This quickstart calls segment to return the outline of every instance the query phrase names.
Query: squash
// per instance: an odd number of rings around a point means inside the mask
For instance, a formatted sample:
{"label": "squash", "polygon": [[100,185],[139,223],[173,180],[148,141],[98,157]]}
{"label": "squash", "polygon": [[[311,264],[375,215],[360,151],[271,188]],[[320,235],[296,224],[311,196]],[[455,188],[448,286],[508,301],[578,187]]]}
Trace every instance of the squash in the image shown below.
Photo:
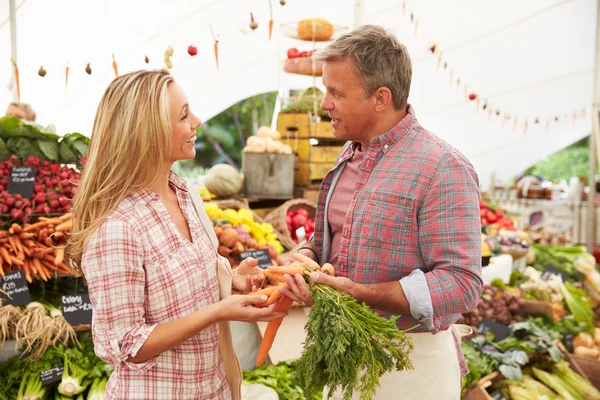
{"label": "squash", "polygon": [[266,151],[266,142],[263,137],[254,136],[250,136],[247,140],[246,144],[248,148],[248,152],[262,153]]}
{"label": "squash", "polygon": [[281,136],[279,132],[275,130],[269,129],[271,128],[264,126],[262,126],[257,130],[256,135],[257,137],[268,138],[270,138],[274,140],[280,140]]}
{"label": "squash", "polygon": [[227,164],[218,164],[210,168],[206,176],[205,183],[206,188],[212,193],[219,197],[227,197],[235,195],[241,192],[243,187],[243,181],[239,172],[233,167]]}
{"label": "squash", "polygon": [[334,32],[334,28],[332,24],[327,20],[322,18],[309,18],[303,20],[298,23],[297,30],[297,35],[299,39],[309,41],[313,41],[313,21],[314,23],[314,41],[328,41],[332,37]]}

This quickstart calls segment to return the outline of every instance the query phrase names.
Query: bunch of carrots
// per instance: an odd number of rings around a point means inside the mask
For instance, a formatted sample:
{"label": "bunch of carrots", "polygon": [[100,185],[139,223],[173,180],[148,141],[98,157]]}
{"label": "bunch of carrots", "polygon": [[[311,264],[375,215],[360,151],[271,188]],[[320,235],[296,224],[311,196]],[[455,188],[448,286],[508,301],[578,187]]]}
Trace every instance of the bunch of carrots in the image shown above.
{"label": "bunch of carrots", "polygon": [[[311,272],[316,271],[325,273],[334,276],[334,267],[330,264],[326,263],[322,267],[313,260],[297,252],[293,257],[297,260],[293,263],[286,266],[268,266],[264,272],[266,277],[278,284],[270,286],[249,294],[256,295],[265,295],[269,297],[266,302],[257,306],[260,307],[265,307],[273,304],[278,301],[279,302],[274,312],[287,312],[293,304],[292,300],[282,294],[280,287],[288,287],[284,278],[285,274],[293,276],[297,274],[308,276]],[[277,332],[282,323],[283,317],[269,322],[266,329],[257,355],[256,366],[258,367],[264,363],[273,344]]]}
{"label": "bunch of carrots", "polygon": [[64,262],[64,248],[69,233],[72,229],[73,216],[70,212],[62,216],[54,218],[40,217],[37,223],[24,225],[14,224],[6,231],[0,231],[0,275],[18,270],[23,270],[27,281],[31,283],[34,278],[46,281],[54,274],[71,274]]}

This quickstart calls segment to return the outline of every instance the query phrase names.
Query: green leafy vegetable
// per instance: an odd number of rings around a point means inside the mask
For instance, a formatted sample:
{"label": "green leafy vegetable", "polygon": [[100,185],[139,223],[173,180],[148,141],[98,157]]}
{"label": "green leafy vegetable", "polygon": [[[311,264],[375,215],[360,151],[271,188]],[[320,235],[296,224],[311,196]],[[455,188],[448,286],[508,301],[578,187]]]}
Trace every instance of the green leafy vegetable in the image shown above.
{"label": "green leafy vegetable", "polygon": [[281,362],[276,365],[262,366],[252,371],[243,371],[244,381],[253,384],[257,383],[271,388],[275,390],[281,399],[298,400],[322,400],[322,392],[314,393],[311,398],[307,396],[302,388],[302,384],[297,373],[297,363],[289,363]]}

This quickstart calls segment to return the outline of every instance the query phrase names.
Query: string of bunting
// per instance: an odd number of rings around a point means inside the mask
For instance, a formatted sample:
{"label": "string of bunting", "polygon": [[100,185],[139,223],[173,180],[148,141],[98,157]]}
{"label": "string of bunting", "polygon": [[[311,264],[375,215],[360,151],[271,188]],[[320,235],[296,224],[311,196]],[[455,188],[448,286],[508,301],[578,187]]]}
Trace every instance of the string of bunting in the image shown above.
{"label": "string of bunting", "polygon": [[[13,83],[17,96],[17,101],[20,101],[21,96],[20,73],[19,68],[15,60],[11,59],[13,71],[14,81],[10,83],[8,89],[13,90]],[[213,41],[213,51],[215,59],[216,67],[219,70],[219,40],[220,34],[215,32],[211,23],[209,26]],[[164,64],[167,69],[172,69],[173,65],[171,58],[174,53],[174,48],[169,45],[164,54]],[[268,22],[268,41],[271,41],[274,24],[272,0],[268,0],[270,18]],[[255,31],[259,25],[255,19],[253,13],[250,13],[250,21],[248,25],[251,31]],[[112,53],[112,67],[116,77],[119,76],[118,64],[114,53]],[[193,44],[188,46],[187,53],[192,57],[198,55],[198,48]],[[68,62],[65,68],[65,88],[68,87],[70,68]],[[43,79],[48,73],[45,67],[41,66],[36,74]],[[87,75],[92,75],[92,70],[91,63],[87,63],[84,70]],[[147,54],[143,60],[145,64],[149,64],[150,60]],[[286,5],[286,0],[279,0],[281,6]],[[244,28],[240,31],[245,34],[251,32]]]}
{"label": "string of bunting", "polygon": [[[443,49],[438,44],[431,44],[428,49],[429,54],[435,59],[436,65],[436,71],[447,71],[449,75],[449,86],[463,87],[463,95],[466,101],[474,103],[476,113],[483,112],[487,113],[490,122],[495,118],[501,118],[503,130],[512,119],[512,131],[516,132],[521,121],[524,135],[527,133],[531,123],[537,125],[545,123],[545,130],[549,131],[553,125],[569,119],[569,113],[550,113],[549,116],[543,117],[537,115],[531,119],[529,116],[519,117],[517,113],[510,112],[505,109],[493,104],[487,100],[487,97],[475,91],[470,90],[465,80],[460,78],[451,67],[444,55]],[[413,26],[413,31],[416,38],[418,34],[418,25],[420,20],[409,7],[408,1],[403,1],[401,5],[403,18],[408,17],[410,22]],[[586,118],[587,112],[591,110],[593,104],[588,104],[573,110],[572,117],[574,128],[579,119],[583,120]]]}

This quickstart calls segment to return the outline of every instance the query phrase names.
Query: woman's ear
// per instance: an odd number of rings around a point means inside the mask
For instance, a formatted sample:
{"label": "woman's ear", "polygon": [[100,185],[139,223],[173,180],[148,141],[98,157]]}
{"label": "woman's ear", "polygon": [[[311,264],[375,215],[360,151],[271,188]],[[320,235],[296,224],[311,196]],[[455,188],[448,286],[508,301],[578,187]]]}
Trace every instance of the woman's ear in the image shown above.
{"label": "woman's ear", "polygon": [[393,103],[393,99],[392,94],[389,88],[385,87],[381,87],[376,90],[375,94],[375,98],[376,102],[375,105],[375,109],[377,112],[381,112],[385,110]]}

